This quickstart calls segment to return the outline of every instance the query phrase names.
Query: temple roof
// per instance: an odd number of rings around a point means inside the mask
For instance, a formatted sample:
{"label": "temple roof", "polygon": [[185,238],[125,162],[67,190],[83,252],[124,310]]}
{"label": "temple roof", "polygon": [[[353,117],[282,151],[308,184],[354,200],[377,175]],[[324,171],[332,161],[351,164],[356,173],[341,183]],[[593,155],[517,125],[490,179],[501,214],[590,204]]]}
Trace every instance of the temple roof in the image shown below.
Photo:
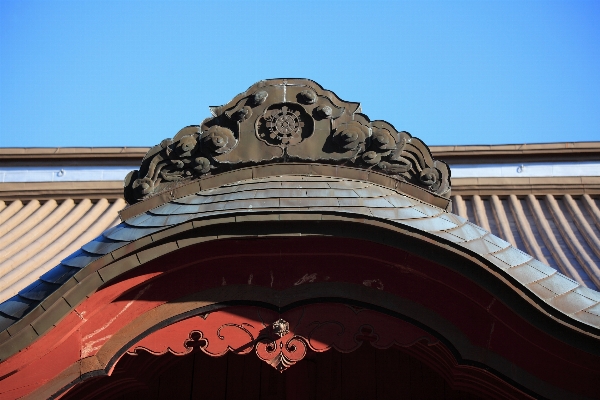
{"label": "temple roof", "polygon": [[[345,102],[312,81],[279,79],[257,83],[225,105],[210,108],[213,115],[197,126],[187,126],[174,136],[147,150],[139,168],[128,174],[123,185],[101,181],[15,182],[4,182],[0,188],[5,200],[0,202],[0,324],[0,342],[12,339],[24,326],[31,326],[35,335],[44,334],[33,322],[61,299],[71,308],[94,287],[80,287],[82,277],[98,273],[98,286],[115,277],[103,267],[127,259],[130,252],[153,246],[169,234],[193,231],[195,236],[176,242],[179,248],[204,240],[219,240],[219,235],[210,235],[213,222],[283,221],[301,217],[315,221],[335,219],[358,221],[367,224],[387,224],[474,259],[558,316],[585,328],[600,329],[600,245],[599,176],[553,176],[468,176],[452,179],[449,165],[435,158],[425,143],[404,131],[398,131],[386,121],[372,121],[360,111],[358,103]],[[461,159],[486,160],[557,160],[587,162],[600,148],[597,143],[582,147],[571,144],[482,147],[469,149],[450,147],[437,149],[438,153]],[[97,158],[110,165],[141,156],[141,149],[114,151],[93,149],[80,156],[66,148],[39,152],[47,166],[60,160],[77,165],[79,158]],[[34,152],[23,149],[12,154],[0,153],[7,162],[23,166]],[[160,254],[150,250],[133,255],[138,264]],[[55,309],[52,318],[61,318]]]}
{"label": "temple roof", "polygon": [[[21,248],[13,264],[15,273],[5,273],[1,290],[0,320],[5,329],[27,314],[82,268],[107,254],[112,259],[120,257],[119,250],[132,241],[145,237],[156,237],[157,232],[191,221],[205,221],[211,218],[240,214],[273,214],[307,212],[319,215],[326,213],[389,220],[455,243],[463,248],[482,256],[522,284],[542,300],[556,306],[570,316],[593,326],[600,327],[600,295],[596,292],[600,278],[597,246],[600,217],[597,201],[586,195],[580,197],[547,195],[539,199],[531,195],[520,199],[515,196],[501,199],[496,196],[453,197],[457,213],[451,213],[404,194],[367,181],[315,176],[285,176],[253,179],[228,184],[218,188],[204,190],[169,202],[131,218],[107,230],[70,255],[74,249],[97,233],[114,224],[124,201],[118,200],[109,205],[107,200],[99,200],[93,207],[90,200],[84,200],[76,207],[57,214],[56,202],[50,201],[41,204],[35,200],[28,203],[12,202],[0,212],[0,218],[5,217],[4,226],[23,227],[36,226],[35,229],[11,229],[8,237]],[[39,252],[44,237],[54,237],[60,235],[60,242]],[[62,208],[72,207],[73,201],[64,201]],[[56,260],[69,253],[61,263]],[[67,225],[78,218],[80,223]],[[538,261],[526,253],[534,254]]]}

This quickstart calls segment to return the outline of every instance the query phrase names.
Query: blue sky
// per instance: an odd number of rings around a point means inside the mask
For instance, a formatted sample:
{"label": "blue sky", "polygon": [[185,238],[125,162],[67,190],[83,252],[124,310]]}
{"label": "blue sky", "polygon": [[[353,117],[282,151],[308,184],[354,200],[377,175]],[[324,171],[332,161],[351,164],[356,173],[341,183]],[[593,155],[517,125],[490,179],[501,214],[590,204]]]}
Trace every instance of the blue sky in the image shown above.
{"label": "blue sky", "polygon": [[223,104],[258,80],[279,77],[304,77],[313,79],[345,100],[362,102],[363,112],[373,119],[383,119],[432,145],[526,143],[600,140],[600,1],[499,1],[301,1],[54,1],[0,0],[0,147],[150,146],[209,116],[208,106]]}

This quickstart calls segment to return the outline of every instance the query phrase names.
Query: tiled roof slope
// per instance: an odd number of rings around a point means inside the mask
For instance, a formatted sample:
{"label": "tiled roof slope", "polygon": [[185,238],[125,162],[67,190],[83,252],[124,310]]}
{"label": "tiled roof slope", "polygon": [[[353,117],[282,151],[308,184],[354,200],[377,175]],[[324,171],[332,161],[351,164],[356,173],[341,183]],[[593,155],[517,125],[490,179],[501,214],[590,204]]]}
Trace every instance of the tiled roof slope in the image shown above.
{"label": "tiled roof slope", "polygon": [[[303,211],[344,213],[386,219],[450,241],[483,257],[512,277],[545,302],[572,318],[600,328],[600,294],[596,290],[600,279],[598,245],[600,224],[598,200],[585,196],[579,198],[554,196],[498,199],[495,195],[485,199],[477,196],[469,198],[454,197],[454,214],[369,182],[327,177],[284,176],[241,181],[174,200],[105,231],[52,269],[48,270],[59,255],[66,255],[113,223],[116,211],[125,204],[116,202],[111,205],[101,201],[92,207],[90,201],[84,203],[81,222],[97,207],[98,211],[84,223],[72,225],[73,235],[70,229],[61,228],[64,235],[79,239],[70,241],[71,246],[39,263],[23,260],[20,265],[24,265],[11,285],[1,287],[4,301],[0,306],[0,329],[5,329],[36,307],[45,298],[80,269],[97,259],[120,248],[132,241],[186,221],[243,212],[286,212]],[[29,228],[18,228],[36,212],[40,215],[30,226],[40,225],[62,206],[35,203],[8,205],[0,214],[5,226],[15,227],[3,235],[14,235],[14,244],[28,235]],[[44,242],[28,239],[20,251],[35,260],[47,250],[39,251]],[[25,277],[33,278],[30,286],[24,288]],[[94,230],[81,229],[85,224],[94,226]],[[59,227],[61,223],[51,222],[46,225]],[[517,248],[530,253],[544,262],[539,261]],[[52,237],[61,241],[57,231]],[[71,205],[71,213],[78,208]],[[485,227],[491,234],[477,225]],[[17,295],[7,298],[18,291]]]}
{"label": "tiled roof slope", "polygon": [[506,241],[585,286],[596,290],[600,289],[600,197],[592,198],[588,193],[580,196],[547,194],[542,196],[527,195],[522,197],[512,195],[502,198],[495,195],[485,197],[476,195],[467,197],[453,196],[453,211]]}
{"label": "tiled roof slope", "polygon": [[109,201],[105,199],[86,199],[76,202],[70,198],[59,203],[53,199],[43,202],[36,200],[24,202],[18,200],[7,203],[0,201],[0,301],[6,300],[37,279],[64,259],[108,228],[119,223],[118,211],[125,206],[124,200]]}

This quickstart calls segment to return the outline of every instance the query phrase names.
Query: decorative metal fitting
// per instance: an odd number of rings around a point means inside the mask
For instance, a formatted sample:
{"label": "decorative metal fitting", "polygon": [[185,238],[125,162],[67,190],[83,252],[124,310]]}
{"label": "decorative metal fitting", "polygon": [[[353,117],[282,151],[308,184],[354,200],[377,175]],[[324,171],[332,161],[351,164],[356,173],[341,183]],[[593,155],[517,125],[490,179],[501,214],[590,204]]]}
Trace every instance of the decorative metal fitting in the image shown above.
{"label": "decorative metal fitting", "polygon": [[317,110],[320,115],[325,118],[331,118],[333,111],[333,109],[329,106],[321,106],[323,107],[318,107],[318,109]]}
{"label": "decorative metal fitting", "polygon": [[317,98],[317,94],[312,90],[307,89],[300,92],[299,96],[301,101],[302,101],[307,104],[312,104],[316,102]]}
{"label": "decorative metal fitting", "polygon": [[273,333],[279,336],[280,337],[282,337],[289,333],[289,323],[286,321],[280,318],[272,324]]}

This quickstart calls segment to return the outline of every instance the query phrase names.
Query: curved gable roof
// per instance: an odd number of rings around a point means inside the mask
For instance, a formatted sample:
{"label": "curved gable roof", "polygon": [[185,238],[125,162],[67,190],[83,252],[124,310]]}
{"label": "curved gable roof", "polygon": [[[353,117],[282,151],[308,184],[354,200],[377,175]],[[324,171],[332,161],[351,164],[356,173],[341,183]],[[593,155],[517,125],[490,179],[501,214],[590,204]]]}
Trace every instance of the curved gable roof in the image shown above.
{"label": "curved gable roof", "polygon": [[[54,302],[66,300],[69,304],[94,292],[96,287],[82,287],[76,297],[65,295],[79,284],[82,278],[97,272],[100,278],[96,283],[97,287],[139,264],[178,248],[153,248],[153,243],[160,243],[164,238],[187,231],[196,231],[197,240],[188,239],[187,244],[196,243],[200,240],[219,240],[217,236],[211,237],[211,224],[268,220],[283,221],[300,217],[313,220],[342,219],[361,220],[365,223],[386,222],[422,235],[468,257],[476,257],[494,271],[517,285],[518,289],[534,300],[544,304],[554,317],[578,329],[599,333],[600,319],[596,310],[600,308],[600,294],[563,275],[499,238],[461,217],[397,191],[366,181],[320,176],[284,175],[238,181],[175,199],[123,222],[107,230],[45,274],[36,282],[20,291],[18,295],[0,305],[0,311],[14,318],[4,318],[4,323],[10,325],[24,316],[39,318]],[[27,317],[20,320],[18,326],[28,325],[34,321]],[[123,262],[131,252],[135,261]],[[115,260],[121,260],[122,267],[114,269]],[[135,255],[136,251],[146,247],[150,250]],[[515,290],[506,285],[506,290]]]}
{"label": "curved gable roof", "polygon": [[[424,143],[405,132],[400,132],[384,121],[371,121],[359,111],[358,104],[343,101],[309,80],[273,80],[256,84],[224,106],[211,109],[214,115],[199,126],[185,128],[172,139],[166,140],[148,152],[139,171],[133,171],[125,181],[125,196],[132,205],[121,212],[122,223],[105,231],[13,297],[0,304],[0,327],[5,330],[0,337],[0,358],[5,359],[43,334],[82,299],[113,278],[151,259],[198,240],[219,240],[218,236],[211,237],[211,224],[234,224],[252,221],[285,221],[291,219],[352,221],[361,224],[382,226],[408,234],[416,234],[420,239],[461,255],[472,269],[475,264],[497,277],[507,290],[516,291],[530,302],[540,305],[539,310],[562,324],[598,338],[600,326],[600,294],[582,285],[582,279],[573,280],[464,218],[450,212],[450,171],[447,165],[434,159]],[[176,244],[163,242],[167,238],[185,232],[197,237]]]}

